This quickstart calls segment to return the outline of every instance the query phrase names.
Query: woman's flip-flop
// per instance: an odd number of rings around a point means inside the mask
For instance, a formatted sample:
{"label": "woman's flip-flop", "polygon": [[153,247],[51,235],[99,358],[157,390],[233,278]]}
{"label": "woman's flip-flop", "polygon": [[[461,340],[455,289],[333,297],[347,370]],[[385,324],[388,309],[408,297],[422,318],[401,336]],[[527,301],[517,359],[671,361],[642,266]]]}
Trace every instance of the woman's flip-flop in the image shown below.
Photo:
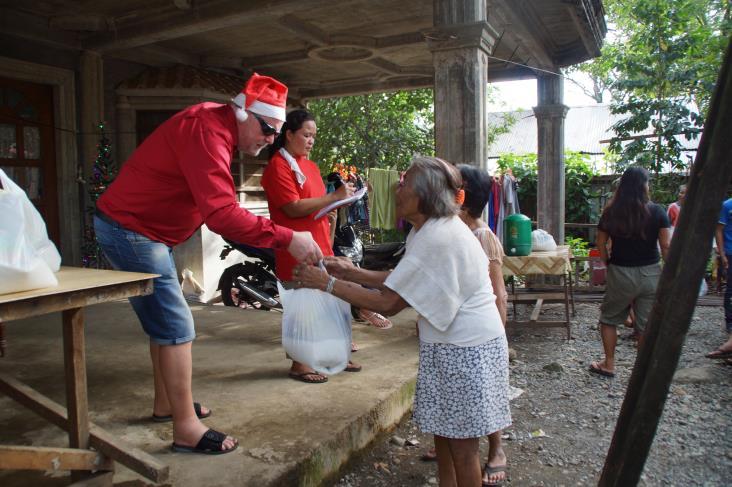
{"label": "woman's flip-flop", "polygon": [[[483,470],[483,474],[489,476],[493,474],[501,473],[502,472],[507,473],[507,465],[502,465],[491,467],[485,462]],[[503,480],[493,483],[482,481],[482,487],[493,487],[502,485],[502,482],[507,481],[509,476],[505,475]]]}
{"label": "woman's flip-flop", "polygon": [[705,355],[706,358],[717,359],[723,359],[732,358],[732,351],[726,351],[719,349],[717,349]]}
{"label": "woman's flip-flop", "polygon": [[[197,416],[200,419],[208,418],[212,414],[212,410],[209,409],[208,413],[203,413],[202,410],[201,404],[197,402],[192,403]],[[152,421],[161,423],[165,422],[169,422],[173,420],[173,415],[158,415],[152,414],[151,418]]]}

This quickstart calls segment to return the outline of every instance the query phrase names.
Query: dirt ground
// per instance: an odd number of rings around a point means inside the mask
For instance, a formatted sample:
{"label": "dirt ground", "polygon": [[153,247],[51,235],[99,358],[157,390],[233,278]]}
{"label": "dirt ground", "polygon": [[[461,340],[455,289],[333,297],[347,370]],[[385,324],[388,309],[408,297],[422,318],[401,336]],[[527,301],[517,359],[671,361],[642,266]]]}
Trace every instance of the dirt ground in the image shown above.
{"label": "dirt ground", "polygon": [[[635,348],[628,329],[622,329],[618,345],[616,378],[608,379],[591,374],[586,370],[590,362],[602,357],[597,321],[599,303],[578,303],[573,329],[573,340],[566,341],[563,329],[526,331],[509,335],[509,344],[517,353],[517,359],[511,363],[511,386],[524,392],[511,402],[514,423],[504,434],[504,443],[509,461],[509,479],[504,485],[527,486],[545,486],[596,485],[605,459],[635,357]],[[697,306],[679,365],[640,484],[644,486],[722,486],[732,484],[732,367],[704,357],[705,353],[717,347],[726,339],[721,306]],[[420,461],[420,457],[432,444],[432,437],[419,433],[408,414],[396,429],[381,436],[365,451],[351,462],[331,484],[336,487],[426,486],[437,485],[436,463]],[[487,451],[487,440],[483,439],[480,447],[484,455]],[[548,314],[557,313],[559,309],[549,309]]]}

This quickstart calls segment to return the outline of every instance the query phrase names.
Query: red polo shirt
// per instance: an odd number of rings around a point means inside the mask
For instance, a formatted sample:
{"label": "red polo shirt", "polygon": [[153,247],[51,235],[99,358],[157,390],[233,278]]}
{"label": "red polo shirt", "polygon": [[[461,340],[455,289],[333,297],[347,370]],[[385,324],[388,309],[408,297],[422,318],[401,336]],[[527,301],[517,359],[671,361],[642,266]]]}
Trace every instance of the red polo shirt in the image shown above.
{"label": "red polo shirt", "polygon": [[[282,209],[283,205],[302,199],[321,197],[327,193],[317,165],[304,157],[297,157],[297,162],[306,179],[303,188],[298,184],[294,173],[288,163],[280,154],[276,153],[270,160],[265,168],[261,181],[262,186],[266,192],[270,214],[272,221],[297,231],[309,231],[325,257],[333,255],[332,244],[330,240],[330,226],[327,215],[315,220],[312,213],[304,217],[292,218],[288,217]],[[287,250],[280,250],[275,252],[276,273],[278,278],[284,281],[292,280],[292,271],[297,262]]]}
{"label": "red polo shirt", "polygon": [[239,206],[230,169],[232,155],[238,139],[235,116],[230,106],[213,103],[201,103],[181,111],[159,126],[137,149],[122,167],[117,177],[97,202],[98,209],[119,223],[123,227],[170,246],[174,246],[186,240],[204,223],[213,231],[230,240],[258,247],[282,249],[288,246],[292,238],[292,230],[275,224],[266,218],[256,216]]}

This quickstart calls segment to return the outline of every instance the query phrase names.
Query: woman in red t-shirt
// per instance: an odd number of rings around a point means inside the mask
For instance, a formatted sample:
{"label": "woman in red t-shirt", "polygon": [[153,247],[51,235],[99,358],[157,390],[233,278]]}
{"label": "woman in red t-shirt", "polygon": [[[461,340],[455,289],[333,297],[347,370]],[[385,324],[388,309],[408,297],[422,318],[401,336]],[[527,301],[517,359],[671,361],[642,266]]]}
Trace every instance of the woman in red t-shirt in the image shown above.
{"label": "woman in red t-shirt", "polygon": [[[316,220],[312,216],[321,209],[333,202],[350,196],[353,191],[352,186],[344,185],[334,192],[327,194],[317,164],[307,158],[314,144],[317,128],[313,116],[305,110],[295,110],[289,113],[279,135],[270,149],[270,160],[264,171],[261,182],[267,197],[271,221],[280,225],[299,231],[309,231],[325,256],[333,256],[329,219],[327,215]],[[276,276],[285,283],[292,280],[292,271],[297,262],[286,250],[275,250]],[[305,364],[293,361],[289,374],[291,378],[310,383],[321,383],[327,381],[327,376],[318,373]],[[345,371],[359,371],[361,367],[350,362]]]}

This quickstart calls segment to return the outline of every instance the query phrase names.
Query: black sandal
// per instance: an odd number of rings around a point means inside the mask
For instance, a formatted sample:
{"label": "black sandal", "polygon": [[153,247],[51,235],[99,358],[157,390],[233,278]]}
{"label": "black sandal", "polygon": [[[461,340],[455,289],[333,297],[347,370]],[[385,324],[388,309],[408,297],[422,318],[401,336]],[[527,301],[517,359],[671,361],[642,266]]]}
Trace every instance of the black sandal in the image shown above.
{"label": "black sandal", "polygon": [[[207,413],[203,414],[202,411],[202,407],[200,403],[194,402],[193,404],[196,415],[200,419],[208,418],[212,413],[211,408]],[[169,422],[173,420],[173,415],[158,415],[152,414],[151,418],[152,421],[161,423],[165,422]]]}
{"label": "black sandal", "polygon": [[187,453],[197,453],[211,455],[217,455],[229,453],[237,449],[239,444],[237,440],[231,449],[222,449],[223,442],[227,437],[227,435],[218,431],[209,428],[204,434],[195,447],[184,446],[173,443],[171,448],[174,452]]}

